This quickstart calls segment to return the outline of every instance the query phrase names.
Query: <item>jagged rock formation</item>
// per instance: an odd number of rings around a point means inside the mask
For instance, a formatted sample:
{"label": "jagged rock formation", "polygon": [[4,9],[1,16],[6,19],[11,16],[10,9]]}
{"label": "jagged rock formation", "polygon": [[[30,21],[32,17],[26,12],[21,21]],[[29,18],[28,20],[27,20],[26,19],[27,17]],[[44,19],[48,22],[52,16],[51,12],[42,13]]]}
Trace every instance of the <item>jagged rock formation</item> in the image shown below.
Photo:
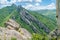
{"label": "jagged rock formation", "polygon": [[19,24],[14,21],[15,20],[9,19],[7,23],[6,21],[5,25],[7,26],[7,28],[11,29],[15,29],[15,30],[19,29]]}
{"label": "jagged rock formation", "polygon": [[[0,39],[3,40],[11,40],[12,37],[16,38],[18,40],[27,40],[31,39],[31,35],[27,30],[23,28],[19,28],[19,24],[14,21],[15,20],[9,19],[8,22],[5,23],[7,27],[5,28],[0,27]],[[19,30],[16,30],[17,29]]]}
{"label": "jagged rock formation", "polygon": [[29,25],[30,25],[30,26],[35,33],[39,32],[38,28],[37,30],[35,26],[31,24],[31,22],[36,23],[40,29],[42,29],[47,33],[51,32],[50,31],[46,26],[47,25],[45,25],[40,21],[31,15],[25,10],[23,9],[20,13],[21,19],[26,23]]}

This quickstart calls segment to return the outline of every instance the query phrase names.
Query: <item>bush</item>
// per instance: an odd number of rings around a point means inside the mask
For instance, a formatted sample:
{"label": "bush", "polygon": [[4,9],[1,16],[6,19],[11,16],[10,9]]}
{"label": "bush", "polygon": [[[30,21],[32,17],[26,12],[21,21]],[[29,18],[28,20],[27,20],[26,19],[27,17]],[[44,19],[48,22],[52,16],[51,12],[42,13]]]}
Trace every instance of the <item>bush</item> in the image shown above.
{"label": "bush", "polygon": [[35,32],[32,36],[32,40],[49,40],[49,38],[45,35],[39,34],[35,34]]}
{"label": "bush", "polygon": [[11,37],[11,40],[18,40],[14,37]]}

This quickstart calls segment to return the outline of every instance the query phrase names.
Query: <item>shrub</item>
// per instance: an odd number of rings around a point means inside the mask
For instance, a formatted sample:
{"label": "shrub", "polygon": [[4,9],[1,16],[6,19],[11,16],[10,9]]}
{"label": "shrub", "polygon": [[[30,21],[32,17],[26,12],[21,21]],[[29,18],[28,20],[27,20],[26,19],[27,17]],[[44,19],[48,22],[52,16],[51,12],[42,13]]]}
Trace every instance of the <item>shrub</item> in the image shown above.
{"label": "shrub", "polygon": [[32,40],[49,40],[49,38],[45,35],[39,34],[35,34],[35,32],[32,36]]}
{"label": "shrub", "polygon": [[17,40],[17,38],[13,37],[11,37],[11,40]]}

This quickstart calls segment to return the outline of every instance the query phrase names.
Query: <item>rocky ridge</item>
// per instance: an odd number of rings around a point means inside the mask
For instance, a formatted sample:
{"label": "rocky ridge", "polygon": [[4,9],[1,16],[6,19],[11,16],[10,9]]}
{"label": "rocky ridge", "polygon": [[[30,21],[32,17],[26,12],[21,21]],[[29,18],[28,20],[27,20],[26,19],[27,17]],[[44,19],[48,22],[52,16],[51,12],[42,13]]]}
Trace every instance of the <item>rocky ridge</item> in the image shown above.
{"label": "rocky ridge", "polygon": [[21,19],[27,24],[30,25],[31,29],[35,32],[33,33],[39,33],[39,30],[37,29],[36,28],[32,23],[36,23],[38,25],[39,29],[40,29],[44,30],[48,35],[50,32],[49,28],[45,27],[47,26],[45,25],[40,21],[30,14],[24,9],[20,12]]}

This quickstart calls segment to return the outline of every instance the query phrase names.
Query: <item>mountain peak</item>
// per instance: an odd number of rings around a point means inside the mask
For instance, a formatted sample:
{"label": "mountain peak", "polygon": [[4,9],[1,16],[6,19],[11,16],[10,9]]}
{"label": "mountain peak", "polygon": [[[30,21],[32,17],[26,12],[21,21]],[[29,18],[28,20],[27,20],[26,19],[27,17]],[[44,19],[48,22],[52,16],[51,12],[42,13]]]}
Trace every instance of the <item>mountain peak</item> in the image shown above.
{"label": "mountain peak", "polygon": [[19,12],[23,10],[24,8],[20,5],[18,5],[17,10]]}
{"label": "mountain peak", "polygon": [[15,7],[17,5],[13,4],[11,6]]}

